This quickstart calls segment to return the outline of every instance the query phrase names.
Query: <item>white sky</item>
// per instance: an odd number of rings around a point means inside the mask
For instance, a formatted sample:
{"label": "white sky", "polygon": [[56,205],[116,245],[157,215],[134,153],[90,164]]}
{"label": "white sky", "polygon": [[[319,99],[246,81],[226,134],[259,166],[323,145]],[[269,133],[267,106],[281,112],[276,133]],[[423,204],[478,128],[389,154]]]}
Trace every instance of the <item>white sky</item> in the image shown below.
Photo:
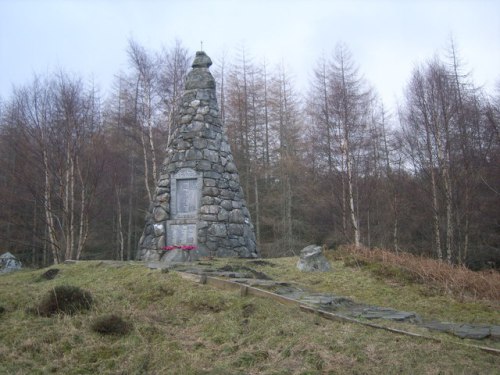
{"label": "white sky", "polygon": [[114,75],[127,67],[126,49],[128,38],[133,38],[148,49],[159,50],[162,45],[171,46],[177,37],[194,54],[203,39],[204,49],[213,60],[220,58],[224,52],[234,53],[243,45],[256,64],[265,58],[270,66],[284,62],[296,79],[297,88],[305,88],[317,60],[323,55],[330,56],[338,42],[346,43],[362,73],[380,94],[387,107],[393,107],[396,97],[400,97],[415,64],[431,58],[436,52],[443,53],[452,35],[468,70],[472,71],[475,82],[491,92],[496,82],[500,81],[500,0],[417,1],[413,0],[357,0],[346,1],[324,0],[145,0],[141,1],[111,0],[0,0],[0,98],[8,99],[14,85],[23,85],[30,82],[34,73],[44,74],[61,69],[95,82],[105,95],[111,86]]}

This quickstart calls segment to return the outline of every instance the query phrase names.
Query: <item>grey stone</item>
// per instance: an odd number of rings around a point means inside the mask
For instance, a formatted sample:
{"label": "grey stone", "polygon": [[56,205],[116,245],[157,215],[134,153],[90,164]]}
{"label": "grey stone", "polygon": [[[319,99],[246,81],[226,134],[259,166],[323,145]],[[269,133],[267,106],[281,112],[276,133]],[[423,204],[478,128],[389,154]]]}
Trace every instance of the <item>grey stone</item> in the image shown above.
{"label": "grey stone", "polygon": [[217,215],[201,214],[200,216],[200,220],[203,220],[212,222],[217,221]]}
{"label": "grey stone", "polygon": [[0,256],[0,274],[3,273],[8,273],[16,271],[21,269],[22,268],[22,264],[12,253],[8,252],[5,253],[1,255]]}
{"label": "grey stone", "polygon": [[243,212],[241,209],[233,209],[229,214],[229,222],[232,223],[240,224],[244,223],[245,219]]}
{"label": "grey stone", "polygon": [[228,230],[230,235],[240,236],[244,235],[244,226],[240,224],[229,224],[228,226]]}
{"label": "grey stone", "polygon": [[500,326],[496,326],[496,325],[490,327],[490,338],[495,341],[500,341]]}
{"label": "grey stone", "polygon": [[212,205],[214,202],[214,197],[212,196],[205,196],[201,198],[201,205]]}
{"label": "grey stone", "polygon": [[437,322],[433,321],[431,322],[427,322],[423,324],[424,327],[428,329],[441,332],[452,333],[458,325],[454,323],[441,322]]}
{"label": "grey stone", "polygon": [[218,221],[224,221],[222,222],[228,221],[229,215],[227,210],[221,208],[220,212],[219,212],[217,217]]}
{"label": "grey stone", "polygon": [[195,99],[194,101],[193,99],[193,101],[189,103],[189,106],[194,108],[198,108],[200,104],[200,100]]}
{"label": "grey stone", "polygon": [[202,51],[198,51],[192,64],[193,69],[194,68],[209,68],[212,64],[212,62],[210,58],[206,53]]}
{"label": "grey stone", "polygon": [[421,319],[413,312],[398,311],[393,309],[388,308],[374,307],[367,307],[362,310],[358,317],[371,320],[372,319],[382,319],[403,322],[417,322]]}
{"label": "grey stone", "polygon": [[197,160],[201,159],[202,155],[202,153],[201,152],[197,150],[191,149],[186,152],[186,157],[185,155],[186,160]]}
{"label": "grey stone", "polygon": [[213,168],[211,168],[212,164],[210,161],[204,160],[200,160],[198,163],[198,169],[201,171],[209,171]]}
{"label": "grey stone", "polygon": [[485,325],[462,324],[455,327],[452,334],[461,338],[475,339],[480,340],[490,336],[490,327]]}
{"label": "grey stone", "polygon": [[233,208],[233,202],[229,200],[222,200],[220,204],[222,208],[229,211],[230,210]]}
{"label": "grey stone", "polygon": [[157,194],[157,196],[156,198],[158,202],[168,202],[170,198],[170,194],[168,193],[164,193],[162,194]]}
{"label": "grey stone", "polygon": [[296,267],[303,272],[325,272],[330,270],[331,268],[330,264],[327,260],[322,253],[321,247],[316,245],[310,245],[300,250],[300,257]]}
{"label": "grey stone", "polygon": [[154,232],[155,236],[160,236],[164,234],[165,232],[165,228],[163,223],[156,223],[158,224],[154,224]]}
{"label": "grey stone", "polygon": [[214,187],[205,187],[202,192],[203,196],[207,196],[214,197],[219,195],[219,189],[218,189]]}
{"label": "grey stone", "polygon": [[208,233],[214,236],[219,237],[223,237],[227,236],[227,232],[226,225],[224,224],[213,224],[209,227],[208,232]]}
{"label": "grey stone", "polygon": [[219,211],[220,207],[217,205],[205,205],[200,208],[200,213],[203,214],[212,214],[214,215],[219,213]]}
{"label": "grey stone", "polygon": [[166,211],[161,207],[157,207],[154,209],[153,216],[154,220],[157,222],[165,221],[167,219],[168,215]]}
{"label": "grey stone", "polygon": [[205,178],[203,182],[204,186],[213,187],[215,187],[217,185],[217,181],[214,179]]}
{"label": "grey stone", "polygon": [[203,139],[195,139],[193,142],[193,146],[198,149],[203,149],[207,147],[207,140]]}

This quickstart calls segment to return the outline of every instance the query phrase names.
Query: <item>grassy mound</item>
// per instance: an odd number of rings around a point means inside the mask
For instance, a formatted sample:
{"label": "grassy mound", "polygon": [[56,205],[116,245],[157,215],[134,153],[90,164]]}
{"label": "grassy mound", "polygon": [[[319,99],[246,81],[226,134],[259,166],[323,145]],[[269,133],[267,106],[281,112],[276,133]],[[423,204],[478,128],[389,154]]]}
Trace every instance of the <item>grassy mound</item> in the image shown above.
{"label": "grassy mound", "polygon": [[62,313],[71,315],[82,311],[89,310],[93,303],[92,295],[87,291],[75,286],[65,285],[60,285],[55,287],[47,293],[35,309],[38,314],[42,316],[49,316]]}
{"label": "grassy mound", "polygon": [[106,335],[123,335],[128,334],[131,328],[131,324],[125,321],[122,317],[115,314],[109,314],[100,316],[95,319],[90,328],[95,332]]}
{"label": "grassy mound", "polygon": [[[1,276],[0,301],[5,310],[0,327],[0,374],[62,373],[67,374],[351,374],[408,374],[465,373],[496,374],[500,365],[500,358],[475,349],[458,346],[457,342],[479,343],[429,331],[402,323],[395,325],[407,330],[418,329],[417,333],[432,334],[443,341],[437,342],[399,335],[359,325],[325,320],[313,314],[302,313],[296,306],[283,305],[267,299],[250,296],[241,297],[239,292],[223,290],[185,280],[175,272],[164,273],[147,269],[143,264],[121,263],[120,268],[102,261],[58,265],[61,271],[55,279],[37,283],[38,271],[25,270]],[[482,301],[465,302],[448,295],[423,293],[425,286],[372,275],[371,271],[362,267],[346,267],[341,260],[332,260],[333,272],[304,274],[296,269],[297,258],[272,259],[270,264],[253,264],[243,259],[212,260],[215,268],[246,266],[267,274],[275,280],[294,282],[314,290],[327,291],[368,303],[411,311],[443,321],[498,322],[500,318],[499,310]],[[92,308],[85,314],[62,314],[46,317],[25,313],[26,307],[46,297],[47,289],[56,290],[59,285],[72,285],[93,294]],[[130,327],[125,335],[120,321],[121,316]],[[481,342],[490,346],[500,347],[500,343]]]}

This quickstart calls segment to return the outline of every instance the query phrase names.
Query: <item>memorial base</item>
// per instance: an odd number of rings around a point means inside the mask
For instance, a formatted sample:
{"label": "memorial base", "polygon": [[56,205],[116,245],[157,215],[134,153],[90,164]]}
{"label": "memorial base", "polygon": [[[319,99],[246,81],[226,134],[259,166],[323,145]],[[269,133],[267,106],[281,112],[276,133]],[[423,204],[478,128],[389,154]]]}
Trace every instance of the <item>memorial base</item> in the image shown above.
{"label": "memorial base", "polygon": [[160,256],[159,263],[175,263],[190,262],[198,260],[201,256],[197,250],[190,250],[188,251],[180,249],[173,249],[175,250],[166,251]]}

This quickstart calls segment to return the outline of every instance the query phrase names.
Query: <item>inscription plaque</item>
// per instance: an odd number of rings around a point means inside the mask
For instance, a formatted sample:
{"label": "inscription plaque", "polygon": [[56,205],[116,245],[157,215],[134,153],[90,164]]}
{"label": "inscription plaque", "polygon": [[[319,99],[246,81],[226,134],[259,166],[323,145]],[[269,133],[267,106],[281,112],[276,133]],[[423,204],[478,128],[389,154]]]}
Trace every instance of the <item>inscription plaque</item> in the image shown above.
{"label": "inscription plaque", "polygon": [[169,222],[167,222],[167,245],[171,246],[174,245],[196,245],[196,241],[197,225],[194,223],[177,224]]}
{"label": "inscription plaque", "polygon": [[200,204],[202,185],[202,178],[201,174],[189,168],[185,168],[172,175],[171,180],[171,193],[172,219],[193,219],[197,218]]}
{"label": "inscription plaque", "polygon": [[177,179],[176,182],[176,194],[177,214],[187,215],[191,216],[195,216],[197,212],[198,206],[198,188],[197,179]]}

